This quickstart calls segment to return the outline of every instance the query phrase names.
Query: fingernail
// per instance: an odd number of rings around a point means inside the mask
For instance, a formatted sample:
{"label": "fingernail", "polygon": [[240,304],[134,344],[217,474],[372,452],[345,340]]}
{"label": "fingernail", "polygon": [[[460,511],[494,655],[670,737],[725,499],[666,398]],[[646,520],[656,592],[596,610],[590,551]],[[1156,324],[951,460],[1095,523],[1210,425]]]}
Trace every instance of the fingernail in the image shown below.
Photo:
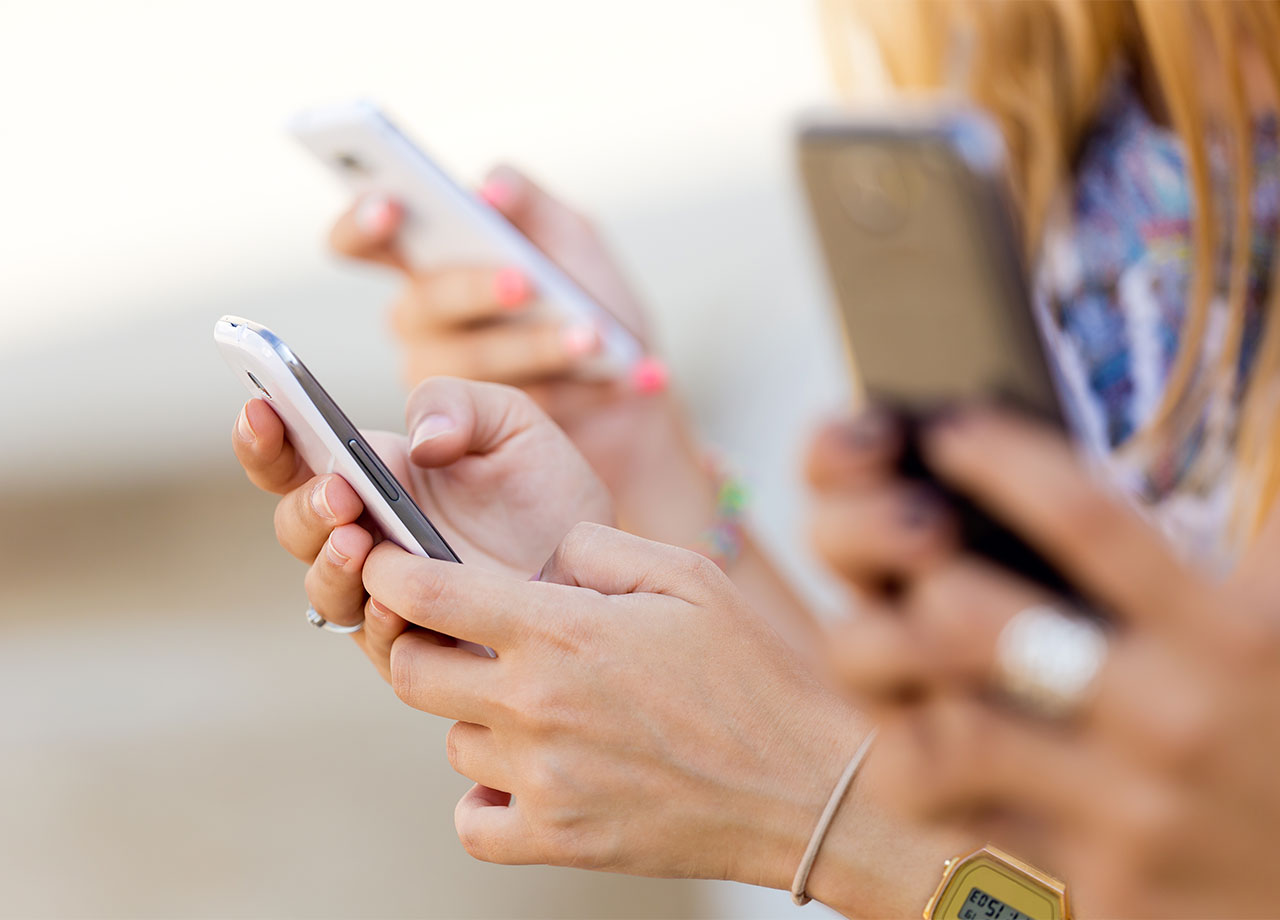
{"label": "fingernail", "polygon": [[597,350],[600,344],[600,336],[596,329],[590,326],[570,326],[563,330],[561,336],[562,346],[567,354],[573,357],[579,357],[587,355]]}
{"label": "fingernail", "polygon": [[355,213],[356,226],[366,235],[380,237],[390,232],[397,215],[397,206],[388,198],[379,194],[370,194],[359,204]]}
{"label": "fingernail", "polygon": [[969,407],[959,404],[950,404],[932,412],[925,421],[926,429],[931,432],[944,432],[958,429],[964,424],[970,414]]}
{"label": "fingernail", "polygon": [[411,450],[423,443],[455,430],[456,424],[450,416],[442,413],[431,413],[424,417],[422,421],[415,427],[411,439]]}
{"label": "fingernail", "polygon": [[310,497],[310,502],[314,510],[318,515],[326,520],[336,520],[336,516],[332,509],[325,493],[325,489],[328,481],[327,479],[321,481],[314,487]]}
{"label": "fingernail", "polygon": [[900,513],[900,519],[904,526],[911,529],[923,529],[934,526],[942,517],[944,508],[940,497],[927,489],[916,489],[906,494]]}
{"label": "fingernail", "polygon": [[498,271],[494,277],[494,293],[497,303],[506,308],[511,309],[523,306],[529,298],[532,292],[531,284],[522,272],[515,268],[508,267]]}
{"label": "fingernail", "polygon": [[861,414],[847,422],[842,428],[842,432],[848,445],[860,450],[868,450],[882,445],[887,438],[890,430],[889,420],[885,413],[875,410],[871,410]]}
{"label": "fingernail", "polygon": [[244,441],[250,443],[256,440],[257,436],[247,416],[247,406],[243,407],[238,417],[236,426],[239,437]]}
{"label": "fingernail", "polygon": [[334,534],[330,534],[330,538],[326,541],[325,548],[326,554],[330,562],[336,566],[342,567],[349,561],[350,557],[339,551],[334,544]]}
{"label": "fingernail", "polygon": [[395,613],[374,599],[370,597],[369,612],[380,618],[384,618]]}
{"label": "fingernail", "polygon": [[669,381],[669,372],[667,366],[659,359],[649,356],[639,360],[631,369],[631,381],[636,391],[643,394],[653,394],[665,390]]}
{"label": "fingernail", "polygon": [[496,178],[491,178],[482,185],[478,192],[479,196],[494,208],[502,210],[514,200],[514,190],[508,183]]}

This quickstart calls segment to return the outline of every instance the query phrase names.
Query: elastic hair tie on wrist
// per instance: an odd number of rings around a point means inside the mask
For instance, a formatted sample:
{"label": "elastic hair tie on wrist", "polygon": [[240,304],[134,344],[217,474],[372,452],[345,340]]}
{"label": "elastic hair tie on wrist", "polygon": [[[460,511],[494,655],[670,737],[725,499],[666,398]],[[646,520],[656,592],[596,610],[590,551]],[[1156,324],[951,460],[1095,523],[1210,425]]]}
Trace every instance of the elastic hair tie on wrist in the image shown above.
{"label": "elastic hair tie on wrist", "polygon": [[819,851],[836,813],[867,755],[877,734],[878,728],[872,728],[855,751],[834,789],[818,821],[795,875],[791,889],[792,902],[800,907],[813,900],[806,892],[807,881]]}

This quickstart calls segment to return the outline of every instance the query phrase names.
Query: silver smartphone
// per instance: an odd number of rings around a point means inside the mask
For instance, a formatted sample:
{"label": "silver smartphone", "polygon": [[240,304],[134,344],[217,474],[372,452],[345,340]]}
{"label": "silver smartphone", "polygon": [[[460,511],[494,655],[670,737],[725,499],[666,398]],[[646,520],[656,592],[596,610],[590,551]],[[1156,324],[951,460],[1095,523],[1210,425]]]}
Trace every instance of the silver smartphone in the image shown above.
{"label": "silver smartphone", "polygon": [[1057,386],[1032,307],[1021,235],[1008,197],[1004,147],[998,130],[983,114],[967,109],[929,107],[867,117],[843,116],[809,121],[799,132],[799,161],[856,377],[869,398],[914,411],[972,398],[1002,398],[1061,424],[1062,414]]}

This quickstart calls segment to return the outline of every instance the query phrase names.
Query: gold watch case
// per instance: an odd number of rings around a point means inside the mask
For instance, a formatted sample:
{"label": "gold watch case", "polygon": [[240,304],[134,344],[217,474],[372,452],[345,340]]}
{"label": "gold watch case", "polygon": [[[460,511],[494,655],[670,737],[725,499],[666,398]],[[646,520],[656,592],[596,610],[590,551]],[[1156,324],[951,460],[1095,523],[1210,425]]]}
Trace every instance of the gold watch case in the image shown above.
{"label": "gold watch case", "polygon": [[[991,846],[984,846],[964,856],[947,860],[941,881],[923,911],[923,920],[1009,920],[1014,910],[1033,920],[1070,920],[1070,906],[1065,883],[1003,851]],[[970,908],[970,917],[962,914],[969,896],[976,889],[987,897],[979,909]],[[1002,906],[996,910],[985,910],[992,900]]]}

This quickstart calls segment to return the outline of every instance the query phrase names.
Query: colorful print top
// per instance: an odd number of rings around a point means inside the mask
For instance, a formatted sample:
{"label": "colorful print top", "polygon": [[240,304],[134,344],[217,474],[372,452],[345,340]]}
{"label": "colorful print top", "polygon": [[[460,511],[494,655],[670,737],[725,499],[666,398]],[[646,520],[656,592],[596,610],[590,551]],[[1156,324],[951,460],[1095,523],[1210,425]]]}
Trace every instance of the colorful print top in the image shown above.
{"label": "colorful print top", "polygon": [[[1179,444],[1169,444],[1139,466],[1117,450],[1155,414],[1178,349],[1179,335],[1189,298],[1193,195],[1184,167],[1183,145],[1177,135],[1154,122],[1129,81],[1118,81],[1084,144],[1075,171],[1068,216],[1048,231],[1037,277],[1037,304],[1079,436],[1111,469],[1120,482],[1184,553],[1220,566],[1230,558],[1226,534],[1231,464],[1222,463],[1210,483],[1189,487],[1185,475],[1203,447],[1204,424]],[[1244,381],[1257,346],[1280,220],[1280,154],[1275,117],[1257,123],[1254,138],[1255,166],[1250,274],[1238,385]],[[1232,186],[1229,164],[1222,150],[1211,148],[1210,159],[1218,221],[1231,227]],[[1211,304],[1205,351],[1211,361],[1225,325],[1228,251],[1219,257],[1217,293]]]}

